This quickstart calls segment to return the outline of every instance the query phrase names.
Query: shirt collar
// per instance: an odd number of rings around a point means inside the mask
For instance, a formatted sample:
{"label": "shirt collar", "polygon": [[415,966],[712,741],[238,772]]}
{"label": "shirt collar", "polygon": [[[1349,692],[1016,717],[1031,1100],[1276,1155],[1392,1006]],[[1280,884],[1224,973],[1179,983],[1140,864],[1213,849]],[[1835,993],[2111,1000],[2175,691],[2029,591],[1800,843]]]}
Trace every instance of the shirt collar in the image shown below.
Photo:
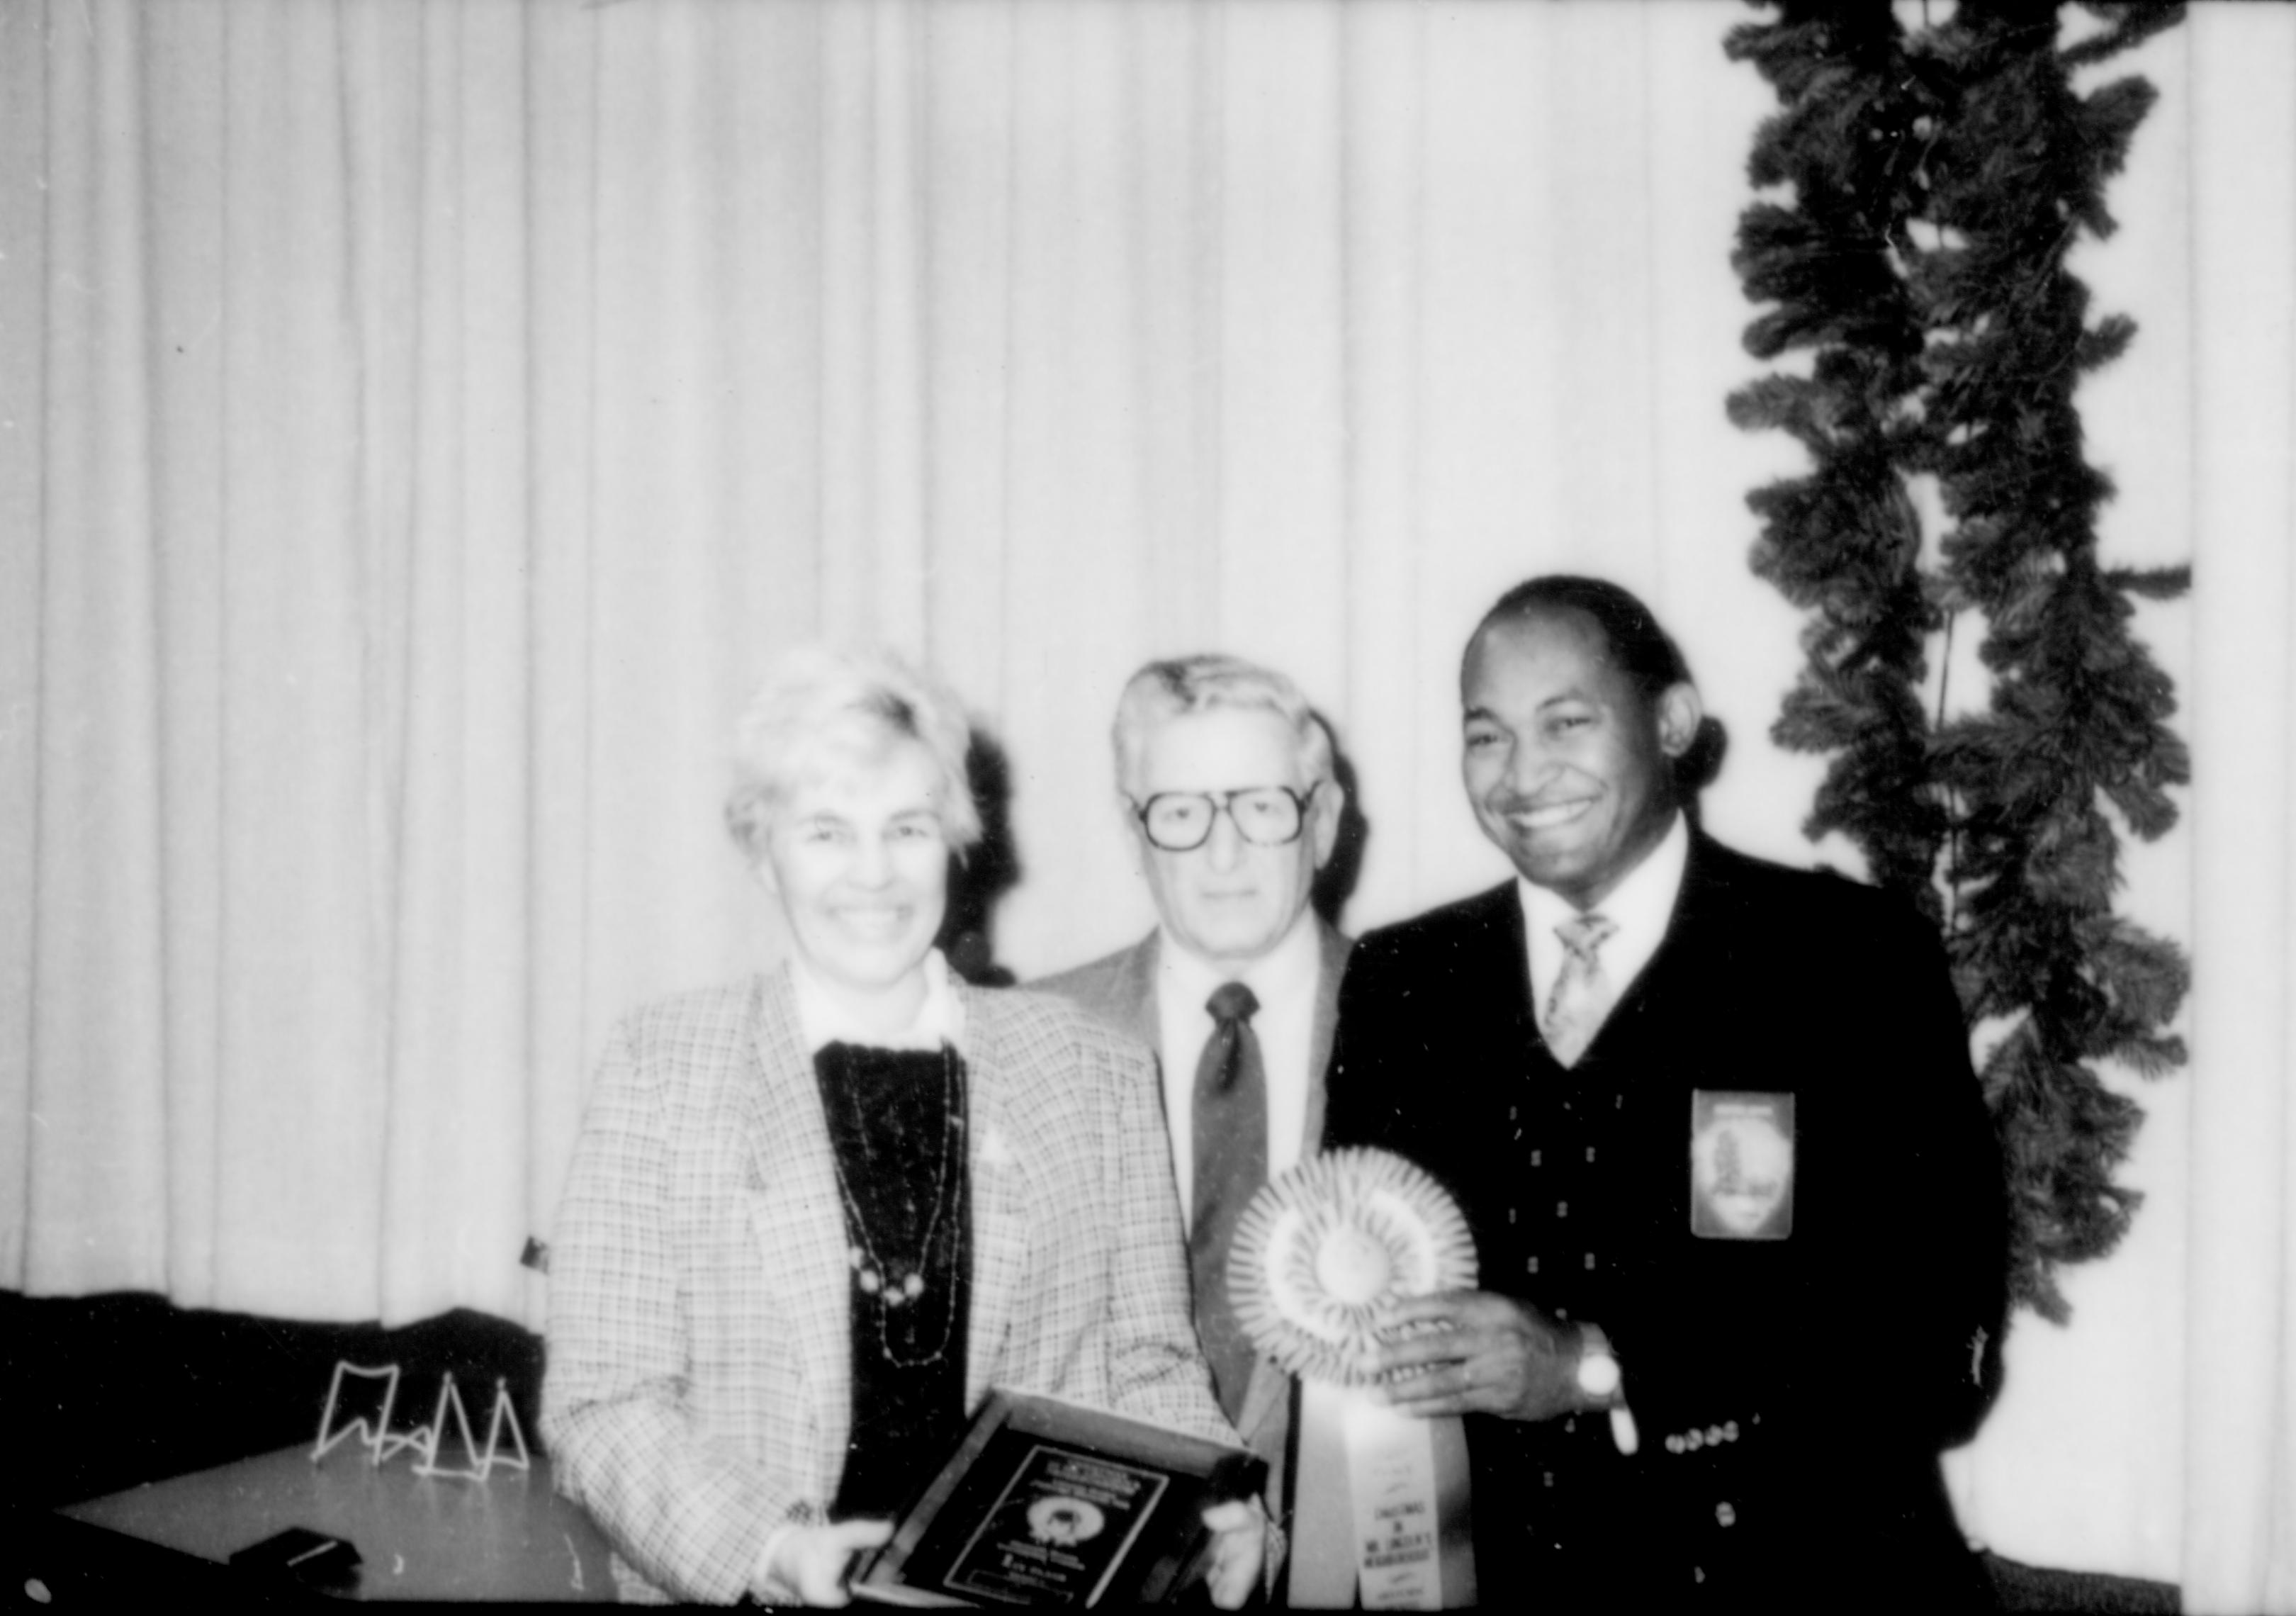
{"label": "shirt collar", "polygon": [[[1689,840],[1686,818],[1678,809],[1660,841],[1597,906],[1595,911],[1611,921],[1618,929],[1614,935],[1624,949],[1605,945],[1605,962],[1628,952],[1645,959],[1662,937],[1678,896],[1687,864]],[[1517,885],[1533,956],[1552,947],[1555,928],[1581,912],[1560,895],[1519,876]]]}
{"label": "shirt collar", "polygon": [[1262,1005],[1278,1002],[1312,980],[1320,963],[1320,941],[1311,909],[1303,909],[1285,935],[1267,953],[1241,967],[1206,962],[1185,948],[1167,927],[1160,926],[1159,965],[1172,1002],[1201,1009],[1216,988],[1233,980],[1247,985]]}
{"label": "shirt collar", "polygon": [[932,1050],[946,1045],[961,1046],[964,1024],[964,1007],[941,950],[930,949],[921,966],[925,980],[925,995],[909,1028],[892,1036],[865,1025],[832,995],[797,954],[788,958],[802,1040],[809,1055],[833,1042],[882,1048]]}

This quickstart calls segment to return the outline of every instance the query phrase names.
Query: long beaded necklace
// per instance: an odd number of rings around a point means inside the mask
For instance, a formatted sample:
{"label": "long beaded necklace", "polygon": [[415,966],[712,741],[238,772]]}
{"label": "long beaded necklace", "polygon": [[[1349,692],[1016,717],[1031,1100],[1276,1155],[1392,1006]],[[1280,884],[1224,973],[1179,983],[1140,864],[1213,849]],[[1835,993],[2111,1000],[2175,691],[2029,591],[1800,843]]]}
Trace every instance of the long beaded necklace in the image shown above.
{"label": "long beaded necklace", "polygon": [[949,1193],[956,1164],[963,1160],[964,1097],[956,1054],[946,1042],[942,1046],[943,1122],[928,1217],[913,1268],[896,1277],[893,1266],[881,1256],[862,1206],[847,1177],[840,1152],[832,1150],[832,1162],[851,1235],[847,1255],[857,1288],[874,1303],[875,1330],[884,1358],[899,1367],[922,1367],[941,1360],[955,1333],[958,1309],[949,1297],[938,1341],[922,1356],[910,1356],[896,1347],[888,1328],[890,1312],[921,1301],[931,1286],[925,1274],[935,1267],[936,1248],[947,1246],[946,1271],[951,1284],[964,1259],[961,1220],[949,1216],[955,1198]]}

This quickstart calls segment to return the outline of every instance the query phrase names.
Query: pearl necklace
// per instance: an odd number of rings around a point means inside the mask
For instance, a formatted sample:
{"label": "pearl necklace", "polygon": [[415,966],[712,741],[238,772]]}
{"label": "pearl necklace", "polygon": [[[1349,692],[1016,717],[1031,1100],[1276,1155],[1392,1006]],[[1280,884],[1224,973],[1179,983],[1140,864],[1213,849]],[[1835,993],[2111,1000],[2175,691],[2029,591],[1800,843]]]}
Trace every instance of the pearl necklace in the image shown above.
{"label": "pearl necklace", "polygon": [[[942,1064],[944,1086],[943,1126],[928,1221],[918,1245],[916,1266],[895,1280],[890,1264],[880,1256],[860,1203],[846,1175],[840,1152],[832,1149],[832,1165],[854,1242],[846,1253],[858,1289],[876,1302],[876,1331],[884,1357],[902,1367],[918,1367],[941,1360],[955,1329],[955,1308],[950,1307],[939,1341],[928,1354],[912,1358],[895,1349],[887,1333],[888,1313],[920,1300],[930,1288],[923,1271],[930,1266],[953,1199],[947,1193],[955,1165],[963,1157],[963,1095],[955,1051],[944,1043]],[[962,1241],[952,1239],[951,1264],[963,1259]],[[951,1226],[952,1237],[962,1232]]]}

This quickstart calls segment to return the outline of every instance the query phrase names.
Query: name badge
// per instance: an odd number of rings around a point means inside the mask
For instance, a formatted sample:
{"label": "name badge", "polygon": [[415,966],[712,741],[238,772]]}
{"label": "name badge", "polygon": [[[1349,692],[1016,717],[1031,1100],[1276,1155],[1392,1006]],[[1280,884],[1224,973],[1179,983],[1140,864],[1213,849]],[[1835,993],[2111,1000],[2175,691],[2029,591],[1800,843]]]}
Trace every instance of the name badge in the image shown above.
{"label": "name badge", "polygon": [[1739,1240],[1784,1240],[1792,1234],[1793,1217],[1794,1144],[1794,1097],[1793,1094],[1694,1090],[1692,1096],[1690,1152],[1692,1234],[1702,1238]]}

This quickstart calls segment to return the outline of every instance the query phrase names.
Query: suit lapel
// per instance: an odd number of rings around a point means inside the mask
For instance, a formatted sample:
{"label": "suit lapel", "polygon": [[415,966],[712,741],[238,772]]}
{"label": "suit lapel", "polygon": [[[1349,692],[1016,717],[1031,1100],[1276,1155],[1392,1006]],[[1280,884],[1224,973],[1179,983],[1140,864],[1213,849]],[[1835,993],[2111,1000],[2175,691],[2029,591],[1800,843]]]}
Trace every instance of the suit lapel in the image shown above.
{"label": "suit lapel", "polygon": [[1152,931],[1124,956],[1117,988],[1114,1020],[1124,1029],[1145,1045],[1152,1052],[1160,1052],[1162,1034],[1158,990],[1158,976],[1160,959],[1160,931]]}
{"label": "suit lapel", "polygon": [[1727,851],[1693,830],[1682,882],[1660,943],[1641,972],[1620,997],[1595,1038],[1596,1046],[1614,1031],[1626,1038],[1644,1030],[1665,1032],[1671,1016],[1654,1016],[1651,1005],[1662,1004],[1676,993],[1677,960],[1698,955],[1702,932],[1731,899]]}
{"label": "suit lapel", "polygon": [[964,1054],[967,1069],[968,1144],[973,1262],[967,1341],[965,1397],[968,1409],[977,1406],[1000,1367],[1029,1266],[1030,1237],[1019,1150],[1018,1122],[1009,1105],[1013,1057],[1004,1046],[1002,1021],[990,997],[959,985],[965,1017]]}
{"label": "suit lapel", "polygon": [[1513,880],[1485,896],[1485,907],[1476,919],[1488,929],[1498,946],[1491,956],[1491,964],[1505,973],[1504,982],[1496,985],[1496,1003],[1510,1006],[1524,1038],[1538,1040],[1538,1013],[1530,986],[1528,937],[1521,896]]}
{"label": "suit lapel", "polygon": [[771,1284],[785,1303],[820,1439],[811,1459],[820,1471],[815,1485],[824,1497],[834,1486],[849,1434],[851,1389],[849,1292],[847,1230],[813,1064],[801,1046],[788,975],[783,969],[761,980],[753,1018],[757,1073],[736,1096],[737,1120],[756,1170],[750,1210],[758,1284]]}
{"label": "suit lapel", "polygon": [[1327,1075],[1336,1031],[1340,986],[1352,942],[1335,929],[1318,919],[1319,967],[1310,1038],[1308,1095],[1300,1153],[1302,1161],[1320,1149],[1324,1131]]}

